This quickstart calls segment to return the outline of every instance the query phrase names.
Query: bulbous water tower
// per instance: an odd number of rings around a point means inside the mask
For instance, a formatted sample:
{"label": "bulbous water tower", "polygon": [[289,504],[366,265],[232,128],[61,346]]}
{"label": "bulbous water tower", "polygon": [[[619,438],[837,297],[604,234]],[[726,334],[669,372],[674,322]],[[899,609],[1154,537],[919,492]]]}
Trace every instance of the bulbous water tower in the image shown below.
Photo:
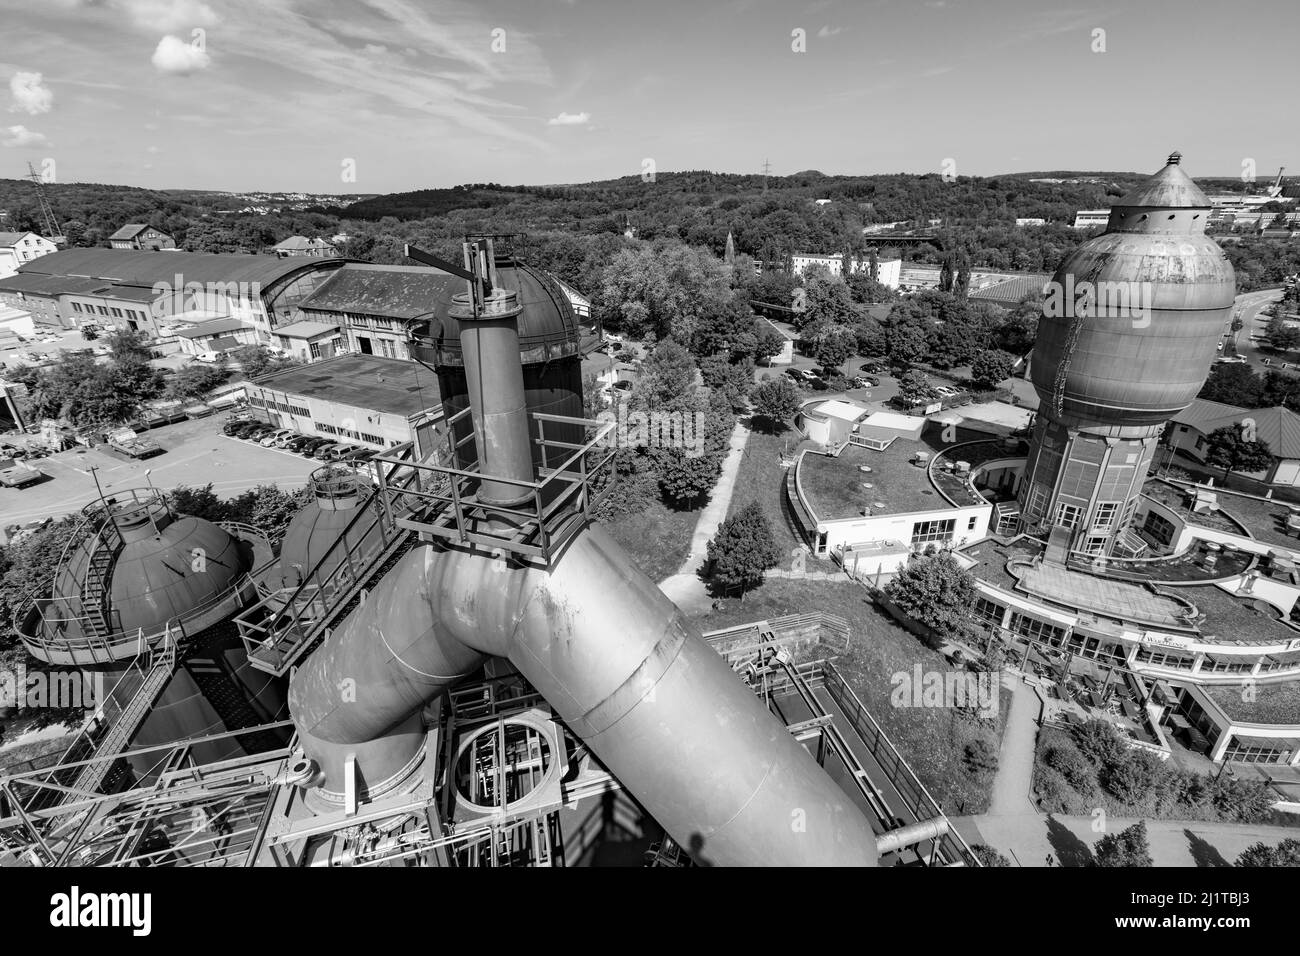
{"label": "bulbous water tower", "polygon": [[1040,401],[1020,494],[1022,531],[1047,532],[1058,545],[1095,554],[1111,554],[1119,540],[1121,553],[1128,547],[1124,536],[1165,424],[1195,398],[1206,378],[1236,296],[1234,271],[1220,247],[1203,233],[1212,204],[1181,168],[1181,154],[1174,152],[1163,169],[1114,204],[1105,232],[1081,244],[1061,265],[1048,288],[1031,364],[1031,377]]}

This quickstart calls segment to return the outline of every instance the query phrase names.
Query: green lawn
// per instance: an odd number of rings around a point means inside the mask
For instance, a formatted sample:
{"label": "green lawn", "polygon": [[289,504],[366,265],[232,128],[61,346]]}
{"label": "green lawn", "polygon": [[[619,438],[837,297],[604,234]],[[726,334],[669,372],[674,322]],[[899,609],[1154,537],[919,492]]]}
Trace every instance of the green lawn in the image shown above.
{"label": "green lawn", "polygon": [[[997,753],[1006,706],[1000,707],[997,721],[981,720],[951,708],[895,707],[891,701],[895,673],[912,673],[918,663],[924,672],[948,672],[953,666],[939,653],[927,647],[873,605],[866,591],[854,583],[782,579],[773,579],[740,600],[726,599],[722,608],[694,621],[706,631],[768,618],[819,610],[840,616],[850,623],[851,641],[848,650],[833,657],[838,669],[946,813],[959,814],[982,813],[990,803],[992,772],[974,773],[963,760],[967,744],[982,737]],[[825,648],[811,648],[808,653],[828,656]]]}
{"label": "green lawn", "polygon": [[629,553],[641,568],[656,583],[677,572],[690,550],[691,538],[701,510],[676,511],[656,501],[642,511],[624,516],[612,522],[602,522],[607,530]]}
{"label": "green lawn", "polygon": [[[783,452],[790,453],[800,444],[801,435],[792,429],[779,435],[770,435],[754,430],[747,441],[728,513],[732,515],[751,502],[758,501],[769,521],[782,557],[779,567],[788,569],[792,566],[794,553],[802,543],[786,516],[784,506],[786,470],[781,467],[780,458]],[[806,567],[810,570],[831,570],[833,565],[806,556]]]}

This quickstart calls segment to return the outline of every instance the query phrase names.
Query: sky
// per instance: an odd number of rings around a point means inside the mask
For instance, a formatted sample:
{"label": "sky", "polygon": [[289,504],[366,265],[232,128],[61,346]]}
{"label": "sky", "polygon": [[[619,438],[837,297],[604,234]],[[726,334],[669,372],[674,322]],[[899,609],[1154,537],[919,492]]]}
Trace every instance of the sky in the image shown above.
{"label": "sky", "polygon": [[479,0],[0,0],[0,178],[20,178],[29,160],[57,181],[100,182],[160,188],[378,193],[478,182],[525,184],[569,183],[686,169],[785,174],[814,168],[830,174],[947,172],[974,175],[1053,169],[1154,171],[1175,147],[1192,176],[1239,176],[1252,167],[1270,181],[1280,164],[1300,173],[1294,99],[1300,80],[1294,0],[811,0]]}

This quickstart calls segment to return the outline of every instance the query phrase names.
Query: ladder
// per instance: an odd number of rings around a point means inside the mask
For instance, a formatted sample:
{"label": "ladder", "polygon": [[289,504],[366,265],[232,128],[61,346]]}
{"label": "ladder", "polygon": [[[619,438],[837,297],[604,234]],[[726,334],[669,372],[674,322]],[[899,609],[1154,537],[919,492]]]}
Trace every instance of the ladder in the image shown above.
{"label": "ladder", "polygon": [[109,589],[112,569],[122,545],[122,540],[113,521],[110,517],[96,532],[92,542],[86,577],[82,587],[81,600],[84,616],[85,625],[90,635],[105,639],[113,633],[110,616],[109,599]]}

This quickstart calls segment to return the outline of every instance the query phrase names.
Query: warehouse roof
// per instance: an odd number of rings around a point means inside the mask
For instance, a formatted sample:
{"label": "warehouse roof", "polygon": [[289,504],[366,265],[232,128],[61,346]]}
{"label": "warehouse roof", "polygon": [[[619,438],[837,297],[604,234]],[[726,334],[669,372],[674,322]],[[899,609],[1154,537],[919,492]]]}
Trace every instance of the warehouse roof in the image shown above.
{"label": "warehouse roof", "polygon": [[108,288],[108,283],[100,279],[22,272],[0,280],[0,291],[52,295],[67,293],[85,293]]}
{"label": "warehouse roof", "polygon": [[309,257],[286,258],[262,255],[195,253],[168,251],[161,252],[95,248],[91,249],[77,248],[48,254],[21,266],[20,275],[39,274],[46,275],[94,277],[132,286],[150,286],[160,282],[174,285],[179,275],[182,284],[245,282],[269,286],[302,271],[320,269],[324,263],[339,263],[339,259],[322,260]]}
{"label": "warehouse roof", "polygon": [[331,323],[304,320],[276,328],[273,334],[291,338],[311,339],[320,335],[338,331],[338,326]]}
{"label": "warehouse roof", "polygon": [[289,368],[259,377],[251,383],[251,387],[259,387],[407,417],[441,405],[436,377],[427,369],[415,362],[363,354],[345,354],[321,361]]}
{"label": "warehouse roof", "polygon": [[237,318],[216,318],[188,328],[177,330],[176,336],[188,339],[194,339],[222,335],[229,332],[252,328]]}
{"label": "warehouse roof", "polygon": [[465,281],[426,267],[349,264],[336,272],[300,303],[300,308],[306,310],[356,313],[406,319],[427,315],[434,309],[435,303],[446,300],[454,293],[463,291]]}

